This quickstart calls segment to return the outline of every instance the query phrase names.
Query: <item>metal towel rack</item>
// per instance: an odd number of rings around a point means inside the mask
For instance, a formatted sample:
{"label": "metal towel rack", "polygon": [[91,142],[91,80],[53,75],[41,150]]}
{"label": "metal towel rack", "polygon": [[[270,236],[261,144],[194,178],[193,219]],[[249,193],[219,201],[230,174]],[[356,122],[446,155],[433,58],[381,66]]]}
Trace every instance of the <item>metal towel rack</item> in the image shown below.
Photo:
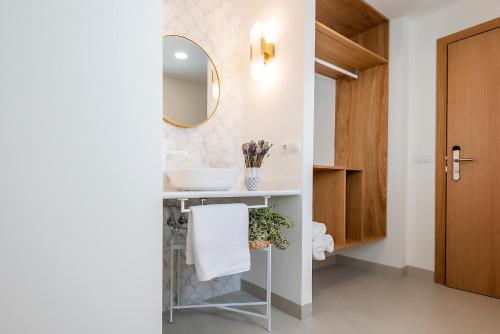
{"label": "metal towel rack", "polygon": [[[265,208],[269,207],[268,206],[268,201],[270,197],[271,196],[263,196],[264,202],[264,204],[260,205],[258,205],[248,206],[248,209]],[[191,211],[191,209],[189,209],[185,208],[185,203],[190,199],[184,198],[180,199],[178,199],[181,203],[181,213],[190,213]],[[206,198],[201,198],[202,205],[204,205],[206,200]]]}
{"label": "metal towel rack", "polygon": [[[271,332],[271,306],[272,258],[272,246],[270,245],[266,248],[262,250],[267,252],[266,277],[266,300],[257,302],[244,302],[222,303],[214,303],[214,304],[202,302],[198,304],[188,305],[181,305],[180,300],[180,254],[181,250],[185,250],[185,245],[181,245],[171,244],[170,261],[170,294],[169,317],[169,322],[173,324],[173,311],[175,310],[205,308],[215,308],[233,312],[248,316],[255,317],[267,320],[267,330]],[[177,251],[177,285],[176,304],[174,305],[173,291],[174,281],[174,251]],[[237,307],[243,307],[246,306],[266,306],[266,310],[265,314],[238,309]],[[268,201],[271,196],[263,196],[264,204],[260,205],[248,206],[249,209],[262,208],[268,207]],[[192,211],[185,207],[185,202],[189,200],[185,198],[179,200],[181,204],[181,213],[188,213]],[[202,205],[205,204],[206,198],[201,198]]]}

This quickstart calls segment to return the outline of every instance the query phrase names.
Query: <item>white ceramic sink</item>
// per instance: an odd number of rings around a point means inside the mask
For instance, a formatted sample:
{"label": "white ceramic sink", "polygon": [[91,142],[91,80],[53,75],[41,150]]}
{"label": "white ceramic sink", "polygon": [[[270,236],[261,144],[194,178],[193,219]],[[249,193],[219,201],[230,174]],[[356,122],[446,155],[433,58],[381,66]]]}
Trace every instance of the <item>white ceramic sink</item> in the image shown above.
{"label": "white ceramic sink", "polygon": [[176,190],[205,191],[220,191],[229,190],[234,184],[235,179],[237,175],[237,169],[211,168],[188,168],[184,169],[180,169],[172,171],[167,174],[171,184]]}

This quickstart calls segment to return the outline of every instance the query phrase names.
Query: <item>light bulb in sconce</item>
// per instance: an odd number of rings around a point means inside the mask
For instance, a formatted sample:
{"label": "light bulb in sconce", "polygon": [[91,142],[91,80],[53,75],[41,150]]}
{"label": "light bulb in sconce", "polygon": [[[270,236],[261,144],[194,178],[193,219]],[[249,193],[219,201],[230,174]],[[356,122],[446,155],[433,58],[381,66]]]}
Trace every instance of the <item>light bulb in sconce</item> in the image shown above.
{"label": "light bulb in sconce", "polygon": [[260,42],[261,37],[262,38],[264,31],[264,27],[262,23],[260,22],[256,22],[252,27],[250,33],[251,44],[257,41]]}
{"label": "light bulb in sconce", "polygon": [[262,23],[258,22],[252,26],[250,33],[250,57],[251,75],[252,79],[257,80],[263,79],[266,74],[266,69],[275,57],[275,45],[270,41],[274,41],[275,35],[275,29],[269,25],[265,27]]}

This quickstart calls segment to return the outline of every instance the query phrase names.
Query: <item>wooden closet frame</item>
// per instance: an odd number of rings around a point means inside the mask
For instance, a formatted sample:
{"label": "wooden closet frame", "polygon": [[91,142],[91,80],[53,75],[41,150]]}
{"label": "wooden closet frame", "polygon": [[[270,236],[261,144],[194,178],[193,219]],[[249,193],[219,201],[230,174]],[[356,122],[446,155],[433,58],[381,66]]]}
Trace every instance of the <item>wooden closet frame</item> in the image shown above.
{"label": "wooden closet frame", "polygon": [[437,40],[437,80],[436,113],[437,117],[436,128],[436,182],[435,189],[436,193],[435,204],[435,272],[434,279],[436,283],[446,284],[446,181],[447,129],[447,101],[448,47],[450,43],[456,42],[500,27],[500,17],[444,37]]}
{"label": "wooden closet frame", "polygon": [[[316,0],[315,73],[336,79],[335,102],[335,122],[334,127],[335,165],[313,166],[313,219],[326,225],[328,233],[333,235],[336,250],[359,246],[386,238],[387,234],[387,163],[388,117],[389,20],[381,13],[363,0]],[[357,79],[353,80],[351,76],[342,71],[338,71],[339,67],[347,72],[356,73]]]}

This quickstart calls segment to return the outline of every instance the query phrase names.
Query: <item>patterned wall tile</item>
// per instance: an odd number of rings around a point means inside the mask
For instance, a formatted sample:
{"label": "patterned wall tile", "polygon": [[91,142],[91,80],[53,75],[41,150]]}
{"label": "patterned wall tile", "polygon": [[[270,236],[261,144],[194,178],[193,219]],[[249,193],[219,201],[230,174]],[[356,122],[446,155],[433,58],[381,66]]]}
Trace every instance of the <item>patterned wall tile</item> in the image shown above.
{"label": "patterned wall tile", "polygon": [[[221,86],[221,96],[218,110],[209,121],[198,127],[190,129],[177,128],[169,124],[164,124],[164,150],[179,150],[187,152],[187,155],[165,155],[164,168],[167,175],[169,170],[190,167],[231,167],[239,170],[238,182],[235,186],[239,186],[242,178],[242,163],[241,146],[243,135],[242,123],[243,113],[243,71],[247,54],[244,42],[242,9],[244,0],[164,0],[164,33],[184,35],[199,43],[209,54],[219,71]],[[181,294],[183,303],[211,297],[239,289],[239,275],[220,278],[207,283],[198,283],[193,268],[186,266],[183,257],[181,269]],[[169,228],[165,225],[167,219],[172,215],[178,218],[179,214],[174,202],[164,207],[164,246],[168,243],[171,237]],[[169,299],[167,293],[170,255],[169,248],[164,247],[164,309]]]}

